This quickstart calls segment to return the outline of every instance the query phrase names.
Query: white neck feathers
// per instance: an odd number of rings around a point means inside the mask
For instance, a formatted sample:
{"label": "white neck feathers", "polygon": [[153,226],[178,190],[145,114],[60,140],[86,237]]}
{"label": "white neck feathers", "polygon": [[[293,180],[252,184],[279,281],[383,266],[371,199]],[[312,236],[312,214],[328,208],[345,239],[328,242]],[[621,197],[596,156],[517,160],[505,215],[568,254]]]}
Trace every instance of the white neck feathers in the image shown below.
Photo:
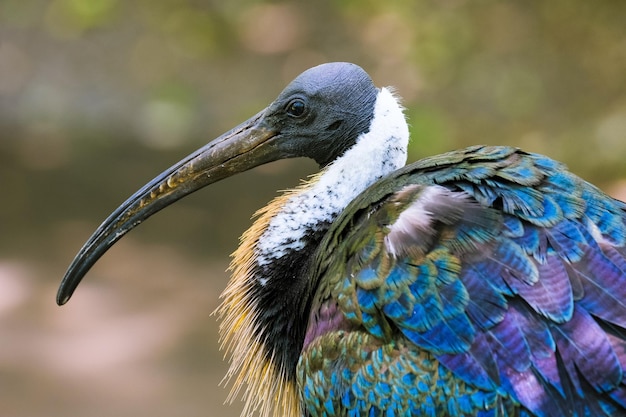
{"label": "white neck feathers", "polygon": [[349,203],[374,182],[383,176],[405,165],[409,135],[408,128],[401,106],[396,98],[388,88],[382,88],[377,97],[372,121],[368,132],[360,135],[353,147],[349,149],[339,158],[330,164],[309,182],[295,191],[276,215],[270,220],[267,228],[260,237],[256,247],[258,264],[264,266],[292,251],[302,249],[304,245],[303,237],[318,225],[332,222],[340,212],[344,210]]}

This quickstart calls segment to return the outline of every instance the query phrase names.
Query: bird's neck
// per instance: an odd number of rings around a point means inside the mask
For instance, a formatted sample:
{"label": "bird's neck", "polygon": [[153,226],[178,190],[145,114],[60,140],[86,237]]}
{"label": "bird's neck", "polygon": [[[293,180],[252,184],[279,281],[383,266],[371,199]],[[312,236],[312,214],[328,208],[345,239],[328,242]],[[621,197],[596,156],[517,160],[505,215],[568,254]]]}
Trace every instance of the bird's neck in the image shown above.
{"label": "bird's neck", "polygon": [[[258,408],[262,416],[270,416],[273,409],[278,411],[275,415],[300,416],[299,401],[295,386],[295,372],[297,361],[305,339],[308,314],[312,297],[305,272],[310,256],[333,221],[353,199],[379,178],[403,166],[406,162],[408,139],[408,129],[401,107],[391,92],[383,87],[378,95],[369,131],[360,135],[355,144],[342,155],[303,185],[280,196],[258,212],[256,222],[243,234],[241,244],[233,256],[231,267],[233,275],[223,295],[223,302],[218,311],[223,320],[220,330],[223,344],[231,354],[231,365],[228,376],[235,379],[232,395],[236,395],[242,385],[246,385],[244,414]],[[263,398],[273,398],[273,404],[262,402]]]}
{"label": "bird's neck", "polygon": [[[361,134],[354,145],[305,184],[279,199],[280,208],[273,212],[266,228],[259,238],[255,249],[259,266],[271,265],[277,260],[291,253],[303,250],[308,242],[307,236],[325,231],[336,217],[344,210],[349,203],[375,181],[405,165],[407,157],[407,150],[409,134],[402,108],[390,90],[382,88],[377,97],[372,121],[368,132]],[[266,277],[260,277],[260,284],[264,285]]]}

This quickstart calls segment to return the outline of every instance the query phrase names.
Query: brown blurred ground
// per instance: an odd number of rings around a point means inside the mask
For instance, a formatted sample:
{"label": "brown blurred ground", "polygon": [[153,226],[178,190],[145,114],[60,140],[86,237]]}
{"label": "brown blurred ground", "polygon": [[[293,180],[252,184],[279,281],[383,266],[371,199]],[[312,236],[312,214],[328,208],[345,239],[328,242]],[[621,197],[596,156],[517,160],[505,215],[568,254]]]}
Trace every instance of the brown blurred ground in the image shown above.
{"label": "brown blurred ground", "polygon": [[242,405],[222,406],[228,391],[217,386],[226,369],[219,347],[216,317],[210,315],[226,282],[228,257],[253,212],[282,189],[296,185],[299,178],[315,170],[313,163],[279,162],[215,185],[164,211],[113,248],[91,272],[70,303],[61,309],[54,304],[55,289],[75,252],[106,215],[147,180],[194,149],[263,108],[298,72],[321,62],[340,60],[359,62],[380,85],[394,85],[406,104],[413,137],[410,159],[476,143],[515,145],[565,161],[571,169],[614,195],[626,199],[626,29],[626,3],[618,1],[532,1],[517,4],[497,1],[299,2],[206,2],[91,0],[1,0],[0,5],[0,399],[0,416],[238,416]]}

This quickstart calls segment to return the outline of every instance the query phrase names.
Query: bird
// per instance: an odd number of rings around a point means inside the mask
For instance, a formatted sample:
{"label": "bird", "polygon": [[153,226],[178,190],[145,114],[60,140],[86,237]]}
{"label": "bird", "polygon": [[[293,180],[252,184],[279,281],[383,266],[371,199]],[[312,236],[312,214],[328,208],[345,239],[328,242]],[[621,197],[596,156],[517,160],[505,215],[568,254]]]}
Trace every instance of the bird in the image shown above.
{"label": "bird", "polygon": [[241,397],[245,403],[242,415],[302,417],[333,416],[477,416],[481,417],[626,416],[626,203],[611,197],[549,157],[513,147],[477,145],[407,163],[409,128],[400,99],[392,87],[376,87],[367,72],[356,64],[335,61],[310,68],[295,78],[268,107],[170,167],[130,197],[102,223],[74,258],[58,289],[57,304],[65,304],[89,269],[115,242],[150,216],[183,197],[217,181],[278,159],[306,157],[319,164],[319,171],[259,209],[232,256],[231,277],[218,308],[221,342],[229,357],[230,398]]}

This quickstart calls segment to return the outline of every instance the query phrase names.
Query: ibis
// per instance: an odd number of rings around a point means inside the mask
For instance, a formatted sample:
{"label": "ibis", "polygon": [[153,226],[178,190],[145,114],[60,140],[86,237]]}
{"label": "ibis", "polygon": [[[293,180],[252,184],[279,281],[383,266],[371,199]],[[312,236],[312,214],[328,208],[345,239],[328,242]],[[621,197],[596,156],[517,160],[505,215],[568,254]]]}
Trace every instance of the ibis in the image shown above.
{"label": "ibis", "polygon": [[150,216],[196,190],[259,165],[285,158],[308,157],[319,163],[319,172],[296,188],[283,193],[259,211],[232,258],[232,278],[223,293],[219,312],[222,343],[229,354],[232,391],[245,399],[244,415],[300,417],[335,416],[537,416],[626,416],[626,205],[568,171],[563,164],[541,155],[506,146],[473,146],[406,164],[409,129],[398,97],[391,88],[377,88],[362,67],[348,63],[328,63],[306,70],[291,82],[266,109],[199,149],[153,179],[116,209],[89,238],[69,267],[57,294],[57,304],[65,304],[91,266],[119,239]]}

